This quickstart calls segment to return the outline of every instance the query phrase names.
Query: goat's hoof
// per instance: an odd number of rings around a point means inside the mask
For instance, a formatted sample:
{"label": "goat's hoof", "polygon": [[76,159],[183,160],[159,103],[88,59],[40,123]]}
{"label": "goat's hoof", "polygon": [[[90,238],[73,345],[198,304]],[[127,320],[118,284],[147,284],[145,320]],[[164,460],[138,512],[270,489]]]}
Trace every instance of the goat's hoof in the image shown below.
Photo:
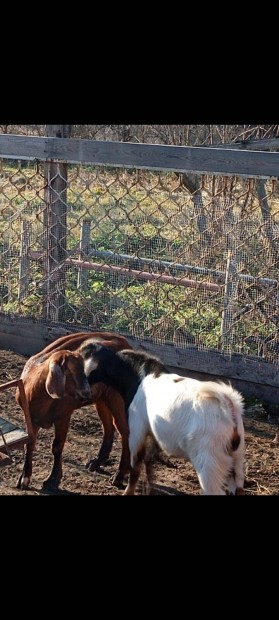
{"label": "goat's hoof", "polygon": [[98,471],[100,468],[101,463],[99,462],[97,458],[93,459],[92,459],[87,462],[85,467],[91,472],[96,471]]}
{"label": "goat's hoof", "polygon": [[125,482],[124,484],[123,476],[118,473],[110,479],[111,484],[116,487],[121,489],[125,487]]}
{"label": "goat's hoof", "polygon": [[19,476],[16,486],[17,489],[21,489],[22,480],[22,476],[20,474],[20,478]]}
{"label": "goat's hoof", "polygon": [[235,495],[245,495],[245,492],[243,488],[237,487],[235,493]]}
{"label": "goat's hoof", "polygon": [[30,478],[29,477],[25,477],[22,475],[21,474],[17,482],[16,487],[17,488],[21,490],[27,490],[29,487],[30,482]]}
{"label": "goat's hoof", "polygon": [[58,490],[59,486],[59,482],[56,481],[51,479],[46,479],[45,481],[44,479],[42,486],[43,490],[51,491],[55,491]]}

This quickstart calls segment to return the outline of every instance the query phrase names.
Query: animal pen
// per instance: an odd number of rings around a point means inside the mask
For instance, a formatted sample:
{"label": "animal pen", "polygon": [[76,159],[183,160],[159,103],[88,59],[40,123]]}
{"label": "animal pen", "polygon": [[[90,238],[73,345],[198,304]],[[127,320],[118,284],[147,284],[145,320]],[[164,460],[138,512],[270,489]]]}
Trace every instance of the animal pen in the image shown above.
{"label": "animal pen", "polygon": [[31,356],[56,338],[72,331],[112,330],[124,334],[132,345],[159,355],[168,367],[183,375],[228,379],[245,394],[277,404],[279,400],[278,362],[279,276],[278,236],[279,228],[279,153],[207,147],[182,147],[97,141],[78,139],[0,135],[0,294],[1,314],[0,347]]}

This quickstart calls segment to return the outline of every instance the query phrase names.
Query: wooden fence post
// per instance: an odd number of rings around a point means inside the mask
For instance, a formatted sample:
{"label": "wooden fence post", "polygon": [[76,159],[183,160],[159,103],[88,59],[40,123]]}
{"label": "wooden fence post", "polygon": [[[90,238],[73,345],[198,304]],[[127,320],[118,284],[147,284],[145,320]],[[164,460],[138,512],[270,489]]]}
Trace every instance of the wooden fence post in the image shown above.
{"label": "wooden fence post", "polygon": [[232,330],[234,306],[234,300],[236,299],[237,289],[237,271],[235,262],[231,248],[228,251],[224,292],[224,301],[221,325],[221,347],[223,352],[229,354],[232,352],[232,343],[233,335]]}
{"label": "wooden fence post", "polygon": [[[44,300],[43,319],[56,322],[63,320],[63,313],[66,303],[66,287],[65,272],[63,264],[67,257],[67,164],[50,160],[45,165],[45,177],[46,181],[45,192],[44,231],[44,278],[45,282],[44,291]],[[54,125],[46,125],[46,135],[49,137],[70,137],[71,129],[72,126]]]}
{"label": "wooden fence post", "polygon": [[30,259],[28,257],[28,250],[30,243],[30,223],[25,220],[22,221],[21,232],[20,255],[19,273],[19,277],[18,298],[19,300],[26,296],[28,290],[29,276]]}
{"label": "wooden fence post", "polygon": [[[91,220],[87,219],[83,220],[81,225],[80,244],[80,249],[79,260],[83,261],[88,260],[90,252],[90,236]],[[86,289],[88,285],[88,270],[84,270],[79,267],[78,272],[77,289]]]}
{"label": "wooden fence post", "polygon": [[271,254],[273,253],[276,258],[276,266],[278,269],[278,243],[273,230],[273,225],[271,213],[269,204],[266,192],[266,180],[260,178],[257,182],[257,190],[262,217],[263,223],[262,229],[261,229],[266,241],[267,246]]}

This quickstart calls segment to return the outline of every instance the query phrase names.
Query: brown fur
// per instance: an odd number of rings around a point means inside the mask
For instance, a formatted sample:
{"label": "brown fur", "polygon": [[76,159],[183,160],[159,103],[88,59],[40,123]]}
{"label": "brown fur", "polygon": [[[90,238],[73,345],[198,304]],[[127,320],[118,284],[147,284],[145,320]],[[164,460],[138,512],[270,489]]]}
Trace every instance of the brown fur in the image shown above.
{"label": "brown fur", "polygon": [[[68,431],[71,416],[74,410],[83,406],[94,403],[103,427],[103,440],[97,458],[90,460],[87,466],[91,472],[97,469],[108,459],[113,443],[115,428],[120,432],[122,443],[122,451],[119,468],[112,482],[117,486],[121,485],[130,468],[130,458],[128,442],[128,423],[125,410],[124,402],[119,393],[101,383],[92,386],[91,392],[92,396],[86,403],[79,400],[73,390],[70,396],[66,391],[62,399],[54,399],[47,394],[45,386],[46,377],[42,371],[42,366],[47,365],[49,359],[54,352],[63,350],[76,351],[83,342],[89,338],[96,338],[98,342],[115,351],[132,348],[123,336],[109,332],[81,332],[74,334],[70,334],[57,339],[27,361],[23,370],[22,376],[31,417],[33,428],[33,441],[26,446],[23,470],[18,482],[18,488],[27,488],[31,480],[33,455],[37,437],[40,428],[50,428],[53,424],[55,434],[52,446],[53,466],[49,476],[44,482],[44,487],[58,489],[62,476],[62,454]],[[18,389],[15,396],[20,405],[20,397]]]}
{"label": "brown fur", "polygon": [[231,445],[232,451],[236,451],[239,446],[240,442],[240,436],[237,430],[237,428],[234,428],[233,434],[231,440]]}

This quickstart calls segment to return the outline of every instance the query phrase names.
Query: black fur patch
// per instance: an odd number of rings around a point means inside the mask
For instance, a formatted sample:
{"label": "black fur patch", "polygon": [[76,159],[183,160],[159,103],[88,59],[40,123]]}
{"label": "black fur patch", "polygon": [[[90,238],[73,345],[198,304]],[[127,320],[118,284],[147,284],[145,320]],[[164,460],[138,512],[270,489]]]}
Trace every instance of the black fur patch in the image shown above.
{"label": "black fur patch", "polygon": [[169,373],[168,371],[161,361],[157,358],[143,351],[137,350],[132,350],[126,349],[118,352],[119,357],[128,362],[131,367],[138,375],[142,376],[146,376],[149,374],[154,374],[155,378],[158,378],[160,375]]}
{"label": "black fur patch", "polygon": [[104,383],[119,392],[124,400],[127,409],[132,401],[143,378],[149,374],[153,374],[156,378],[168,372],[159,359],[145,352],[127,349],[115,352],[102,345],[92,341],[81,345],[78,351],[85,359],[92,358],[98,366],[88,375],[88,380],[90,384],[98,382]]}

